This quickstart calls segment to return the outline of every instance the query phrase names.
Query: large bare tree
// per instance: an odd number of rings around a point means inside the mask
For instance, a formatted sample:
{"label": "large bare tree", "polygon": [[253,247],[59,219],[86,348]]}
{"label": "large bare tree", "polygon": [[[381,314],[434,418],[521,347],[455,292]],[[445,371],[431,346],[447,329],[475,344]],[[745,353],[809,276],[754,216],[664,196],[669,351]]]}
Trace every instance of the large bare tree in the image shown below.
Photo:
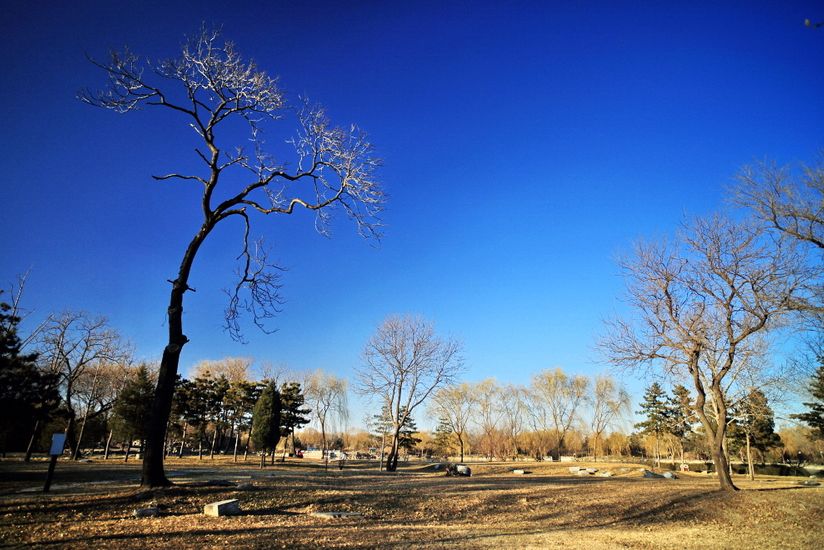
{"label": "large bare tree", "polygon": [[611,321],[609,335],[601,342],[609,360],[616,365],[632,368],[652,367],[691,380],[696,393],[693,409],[703,426],[707,444],[710,448],[722,490],[735,490],[724,451],[728,419],[730,379],[752,366],[749,360],[763,341],[760,337],[767,331],[779,326],[803,294],[811,276],[802,259],[788,242],[766,238],[762,230],[747,223],[737,223],[720,216],[695,221],[671,244],[638,244],[634,255],[621,262],[628,283],[629,301],[635,313],[634,318]]}
{"label": "large bare tree", "polygon": [[457,341],[438,337],[431,323],[422,319],[408,316],[391,316],[382,323],[367,344],[363,353],[363,365],[357,370],[358,390],[360,394],[380,399],[389,412],[392,426],[392,440],[390,454],[387,460],[387,471],[395,471],[397,467],[401,429],[414,410],[440,387],[451,383],[462,368],[461,346]]}
{"label": "large bare tree", "polygon": [[[184,45],[179,55],[155,64],[143,63],[131,51],[113,52],[107,62],[91,61],[105,72],[110,83],[105,90],[80,92],[81,101],[124,114],[144,107],[168,110],[190,126],[201,143],[195,151],[203,166],[198,173],[174,172],[153,177],[161,181],[174,180],[199,186],[202,220],[182,256],[176,276],[172,279],[168,310],[168,342],[163,351],[144,458],[142,484],[147,487],[169,485],[163,469],[163,441],[182,347],[189,341],[183,330],[183,304],[197,252],[211,233],[223,220],[236,219],[242,223],[238,277],[231,291],[225,315],[227,329],[233,338],[240,338],[239,312],[246,311],[259,328],[277,312],[280,303],[278,270],[268,261],[264,245],[251,239],[252,215],[289,215],[301,208],[317,213],[317,228],[325,233],[331,206],[343,209],[364,235],[375,235],[383,196],[374,174],[378,161],[371,156],[372,148],[364,133],[354,126],[343,128],[332,126],[322,109],[304,100],[291,109],[277,79],[239,55],[231,42],[222,42],[218,33],[204,29]],[[289,141],[294,147],[295,157],[290,165],[266,152],[263,136],[264,127],[290,114],[296,117],[297,131]],[[218,135],[232,135],[238,123],[248,127],[248,142],[226,143],[219,140]]]}

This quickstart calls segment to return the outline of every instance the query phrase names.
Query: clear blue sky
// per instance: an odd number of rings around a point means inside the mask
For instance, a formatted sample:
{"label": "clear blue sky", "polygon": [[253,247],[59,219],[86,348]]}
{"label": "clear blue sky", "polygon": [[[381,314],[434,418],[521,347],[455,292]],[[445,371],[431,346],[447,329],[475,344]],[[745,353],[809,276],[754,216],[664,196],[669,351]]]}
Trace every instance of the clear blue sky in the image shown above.
{"label": "clear blue sky", "polygon": [[767,157],[783,162],[812,160],[824,144],[824,31],[803,27],[803,19],[824,20],[824,6],[818,2],[667,2],[641,9],[636,2],[225,2],[3,2],[0,150],[4,158],[0,192],[0,283],[32,268],[24,302],[39,318],[52,311],[79,309],[104,315],[135,345],[139,357],[157,359],[165,342],[164,314],[170,285],[184,248],[199,224],[196,190],[181,183],[156,183],[149,176],[193,164],[191,131],[169,112],[120,115],[83,105],[73,97],[80,88],[100,86],[104,76],[84,59],[124,45],[152,58],[173,55],[186,34],[194,33],[202,21],[219,25],[244,55],[280,77],[285,89],[324,103],[335,122],[355,122],[369,132],[385,165],[380,174],[389,196],[384,240],[377,246],[358,238],[350,224],[337,222],[332,240],[315,234],[310,216],[255,220],[284,267],[284,311],[274,322],[273,336],[247,329],[248,345],[234,344],[222,330],[223,288],[230,285],[240,228],[226,225],[211,237],[197,261],[190,283],[198,292],[187,296],[183,372],[200,359],[242,355],[302,369],[322,368],[350,377],[366,340],[387,313],[418,313],[464,342],[468,378],[524,383],[539,369],[560,366],[570,372],[592,374],[601,370],[593,345],[605,318],[620,308],[621,283],[614,259],[637,238],[669,234],[683,217],[720,208],[725,188],[741,165]]}

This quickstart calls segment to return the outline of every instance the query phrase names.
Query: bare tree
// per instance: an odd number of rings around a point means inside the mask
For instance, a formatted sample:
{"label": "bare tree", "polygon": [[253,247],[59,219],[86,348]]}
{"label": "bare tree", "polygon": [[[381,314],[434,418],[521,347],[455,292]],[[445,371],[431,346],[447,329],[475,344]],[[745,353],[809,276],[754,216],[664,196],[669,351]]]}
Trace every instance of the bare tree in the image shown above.
{"label": "bare tree", "polygon": [[617,365],[632,368],[647,366],[690,378],[697,394],[692,408],[703,426],[707,444],[711,451],[722,490],[736,490],[728,471],[728,463],[724,451],[728,419],[729,396],[726,386],[752,353],[762,334],[779,326],[805,289],[811,275],[799,255],[785,242],[766,239],[760,229],[717,216],[707,220],[698,220],[684,231],[674,245],[639,244],[634,256],[621,262],[628,281],[629,300],[637,314],[636,320],[614,320],[602,345],[610,361]]}
{"label": "bare tree", "polygon": [[518,451],[519,438],[524,428],[524,424],[527,412],[526,409],[525,389],[521,387],[513,385],[508,385],[501,388],[500,397],[502,416],[502,429],[505,433],[507,438],[507,448],[508,454],[512,456],[514,461],[517,457]]}
{"label": "bare tree", "polygon": [[544,370],[532,377],[531,391],[533,404],[541,408],[543,417],[542,423],[545,429],[549,428],[549,420],[554,431],[555,447],[554,458],[558,461],[567,433],[578,418],[579,407],[586,401],[589,382],[586,377],[577,375],[570,378],[559,368],[552,370]]}
{"label": "bare tree", "polygon": [[594,441],[592,446],[595,460],[597,461],[597,455],[602,438],[607,429],[611,427],[616,420],[620,419],[623,414],[629,411],[630,403],[630,397],[626,390],[618,385],[612,377],[600,375],[594,378],[591,406],[592,406],[591,428]]}
{"label": "bare tree", "polygon": [[[79,441],[75,430],[78,413],[77,402],[80,397],[86,406],[83,425],[95,407],[95,414],[103,413],[111,407],[113,399],[106,402],[101,401],[106,395],[111,396],[102,385],[107,376],[100,376],[113,366],[129,363],[130,351],[117,332],[109,327],[106,319],[101,317],[94,318],[79,312],[65,312],[49,319],[43,327],[39,337],[40,358],[46,368],[57,375],[62,399],[68,417],[66,430],[68,443],[73,455],[77,456]],[[116,384],[119,378],[113,377],[111,382]]]}
{"label": "bare tree", "polygon": [[[163,352],[147,440],[142,482],[145,487],[169,485],[163,469],[163,445],[181,350],[189,340],[183,331],[183,303],[198,250],[217,225],[227,219],[237,219],[243,224],[237,283],[228,291],[229,301],[225,314],[226,328],[232,337],[240,340],[239,312],[246,311],[257,326],[264,330],[264,322],[276,314],[280,305],[278,269],[269,261],[263,242],[250,240],[252,215],[292,214],[298,208],[317,213],[317,229],[326,234],[330,208],[338,206],[355,222],[361,235],[376,235],[377,220],[384,198],[373,174],[379,162],[371,156],[372,146],[358,127],[341,128],[332,126],[321,108],[302,99],[297,109],[291,109],[278,82],[253,62],[242,59],[231,42],[221,43],[218,33],[204,29],[182,47],[180,55],[152,65],[142,62],[131,51],[114,52],[106,63],[91,61],[106,73],[110,86],[101,92],[83,91],[78,98],[89,104],[123,114],[144,107],[166,109],[188,123],[202,144],[194,150],[204,166],[201,173],[174,172],[153,177],[161,181],[175,180],[194,184],[201,189],[200,206],[203,218],[182,256],[177,275],[173,280],[168,308],[168,343]],[[266,152],[263,137],[264,127],[291,113],[297,117],[297,134],[288,141],[294,146],[296,158],[292,168]],[[248,126],[250,150],[225,145],[218,140],[218,134],[238,123]]]}
{"label": "bare tree", "polygon": [[358,390],[360,394],[380,399],[391,415],[392,439],[390,454],[387,460],[387,471],[396,471],[399,449],[400,431],[409,416],[420,405],[439,387],[449,384],[462,369],[461,346],[457,341],[441,338],[436,335],[432,324],[420,318],[392,316],[386,319],[379,327],[364,349],[363,356],[364,365],[357,370]]}
{"label": "bare tree", "polygon": [[231,383],[247,382],[251,380],[251,366],[254,360],[244,357],[228,357],[218,360],[203,360],[197,363],[194,368],[194,378],[209,378],[216,379],[223,376]]}
{"label": "bare tree", "polygon": [[487,456],[488,460],[492,460],[498,451],[499,441],[499,426],[504,412],[500,406],[500,388],[494,379],[487,379],[474,385],[473,389],[476,403],[476,422],[482,433],[480,444],[481,449]]}
{"label": "bare tree", "polygon": [[464,458],[468,425],[476,403],[471,384],[463,383],[446,386],[437,390],[433,396],[432,413],[446,423],[457,440],[460,454],[460,461],[463,462]]}
{"label": "bare tree", "polygon": [[763,162],[754,166],[745,167],[738,176],[738,185],[734,190],[734,200],[740,205],[750,209],[760,220],[772,228],[792,237],[811,244],[820,249],[824,249],[824,164],[820,163],[812,166],[802,166],[799,177],[794,177],[793,170],[789,166],[779,167],[773,163]]}
{"label": "bare tree", "polygon": [[325,464],[328,464],[328,447],[327,434],[331,424],[336,421],[345,422],[348,418],[347,381],[320,369],[306,375],[304,382],[305,403],[312,409],[312,413],[317,421],[321,431],[322,448]]}

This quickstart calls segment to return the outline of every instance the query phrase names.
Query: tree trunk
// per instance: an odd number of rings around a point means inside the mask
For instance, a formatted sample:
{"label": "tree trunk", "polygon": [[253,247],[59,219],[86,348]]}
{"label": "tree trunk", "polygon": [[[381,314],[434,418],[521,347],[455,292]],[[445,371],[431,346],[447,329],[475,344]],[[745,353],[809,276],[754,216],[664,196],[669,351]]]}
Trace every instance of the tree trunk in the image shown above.
{"label": "tree trunk", "polygon": [[750,434],[748,432],[746,435],[746,448],[748,468],[749,476],[750,480],[754,480],[755,476],[754,469],[751,452],[750,438]]}
{"label": "tree trunk", "polygon": [[198,459],[202,461],[203,455],[203,447],[202,442],[203,444],[203,439],[202,434],[199,434],[198,443]]}
{"label": "tree trunk", "polygon": [[104,450],[104,460],[107,460],[109,454],[111,441],[113,436],[113,430],[110,430],[106,442]]}
{"label": "tree trunk", "polygon": [[464,462],[464,444],[463,437],[459,435],[458,440],[459,438],[460,456],[460,462]]}
{"label": "tree trunk", "polygon": [[384,464],[385,450],[385,433],[382,433],[381,444],[381,448],[379,462],[379,471],[383,471]]}
{"label": "tree trunk", "polygon": [[248,454],[249,446],[250,441],[252,433],[252,426],[250,426],[250,428],[249,432],[247,436],[246,442],[244,446],[244,452],[243,461],[246,462]]}
{"label": "tree trunk", "polygon": [[132,436],[130,435],[125,443],[126,447],[126,450],[124,459],[124,463],[128,461],[130,454],[132,443]]}
{"label": "tree trunk", "polygon": [[217,426],[215,426],[215,430],[213,436],[210,448],[210,454],[209,459],[213,459],[216,442],[218,433]]}
{"label": "tree trunk", "polygon": [[266,453],[265,451],[261,451],[260,469],[264,469],[265,465],[265,461]]}
{"label": "tree trunk", "polygon": [[40,420],[37,420],[35,423],[26,451],[24,459],[26,463],[30,462],[33,449],[36,440],[39,433],[40,424]]}
{"label": "tree trunk", "polygon": [[235,434],[235,440],[233,454],[233,462],[237,462],[238,449],[239,445],[240,433],[238,429]]}
{"label": "tree trunk", "polygon": [[391,446],[390,453],[388,457],[386,467],[386,471],[393,472],[397,470],[398,459],[399,451],[399,439],[400,425],[394,429],[393,434]]}
{"label": "tree trunk", "polygon": [[178,457],[182,458],[184,450],[184,446],[187,433],[188,423],[184,422],[181,437],[180,448],[179,446]]}
{"label": "tree trunk", "polygon": [[189,340],[183,332],[183,299],[185,292],[189,290],[188,281],[194,259],[200,246],[217,221],[207,218],[188,246],[181,263],[177,278],[172,284],[168,309],[168,342],[164,349],[158,374],[158,380],[150,411],[146,442],[146,451],[143,458],[141,486],[155,487],[172,485],[165,475],[162,450],[167,421],[170,415],[180,356],[183,347]]}

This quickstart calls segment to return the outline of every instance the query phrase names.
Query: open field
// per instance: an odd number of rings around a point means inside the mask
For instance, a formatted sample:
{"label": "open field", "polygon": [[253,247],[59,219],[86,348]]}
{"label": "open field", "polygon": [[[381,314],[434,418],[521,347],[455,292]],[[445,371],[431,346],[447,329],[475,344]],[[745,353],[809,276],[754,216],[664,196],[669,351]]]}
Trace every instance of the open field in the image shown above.
{"label": "open field", "polygon": [[[473,464],[472,478],[448,478],[424,464],[409,464],[396,474],[379,473],[370,465],[349,463],[343,471],[331,468],[327,473],[316,463],[296,461],[259,470],[251,462],[236,464],[223,458],[214,460],[170,460],[167,467],[177,486],[163,490],[141,491],[137,485],[139,463],[59,463],[51,494],[40,493],[47,463],[0,462],[0,540],[4,546],[62,546],[74,548],[244,548],[299,547],[364,548],[447,547],[546,548],[558,546],[596,548],[817,548],[824,542],[824,487],[798,487],[799,478],[762,477],[753,482],[736,478],[743,490],[735,494],[721,494],[713,477],[689,473],[676,480],[643,478],[636,464],[588,464],[615,472],[614,478],[573,476],[565,464],[507,463]],[[243,515],[215,518],[202,515],[203,504],[231,498],[240,499]],[[161,508],[161,517],[133,519],[132,511],[155,502]],[[324,519],[309,515],[317,511],[347,511],[361,514],[339,519]],[[210,484],[210,479],[254,484],[250,489]],[[528,469],[528,475],[512,475],[513,467]]]}

